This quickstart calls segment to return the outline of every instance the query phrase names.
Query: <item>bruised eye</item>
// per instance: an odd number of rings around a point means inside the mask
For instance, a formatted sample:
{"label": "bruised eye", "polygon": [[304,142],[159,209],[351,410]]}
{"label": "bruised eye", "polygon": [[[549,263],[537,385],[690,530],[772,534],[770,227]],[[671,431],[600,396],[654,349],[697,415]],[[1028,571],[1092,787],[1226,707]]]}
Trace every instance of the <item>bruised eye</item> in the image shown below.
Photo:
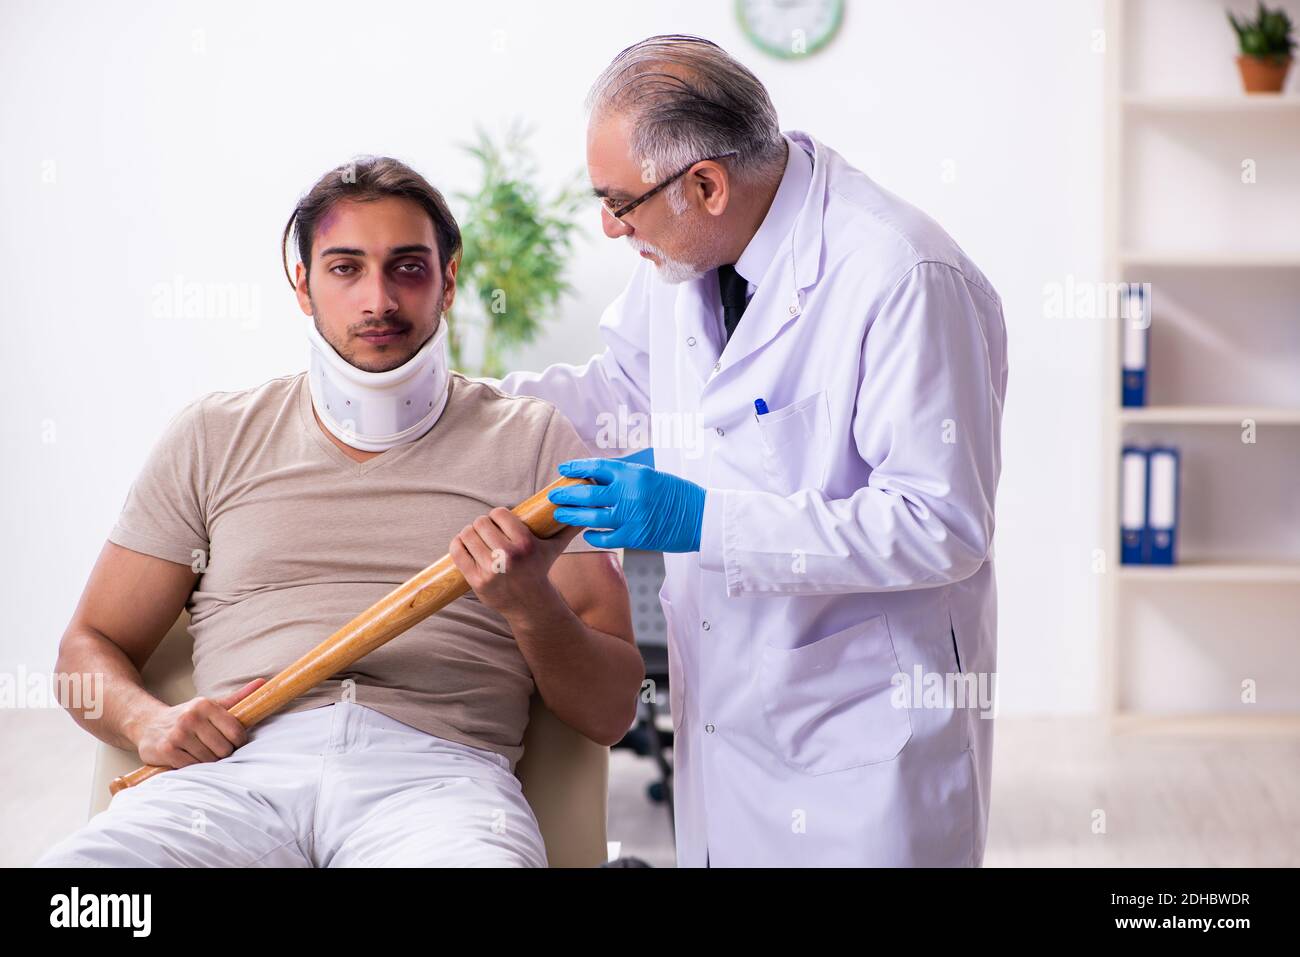
{"label": "bruised eye", "polygon": [[425,271],[424,264],[419,262],[400,264],[397,268],[399,272],[403,272],[407,275],[419,275]]}

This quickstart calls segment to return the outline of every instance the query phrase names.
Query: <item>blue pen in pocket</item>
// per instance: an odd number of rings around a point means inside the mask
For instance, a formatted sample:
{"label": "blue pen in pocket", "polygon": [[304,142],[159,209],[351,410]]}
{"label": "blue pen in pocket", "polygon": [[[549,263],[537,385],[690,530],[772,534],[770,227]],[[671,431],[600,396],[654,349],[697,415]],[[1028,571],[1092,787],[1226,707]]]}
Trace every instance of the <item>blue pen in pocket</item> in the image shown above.
{"label": "blue pen in pocket", "polygon": [[754,404],[756,415],[763,415],[769,412],[768,406],[763,398],[758,398],[754,400]]}

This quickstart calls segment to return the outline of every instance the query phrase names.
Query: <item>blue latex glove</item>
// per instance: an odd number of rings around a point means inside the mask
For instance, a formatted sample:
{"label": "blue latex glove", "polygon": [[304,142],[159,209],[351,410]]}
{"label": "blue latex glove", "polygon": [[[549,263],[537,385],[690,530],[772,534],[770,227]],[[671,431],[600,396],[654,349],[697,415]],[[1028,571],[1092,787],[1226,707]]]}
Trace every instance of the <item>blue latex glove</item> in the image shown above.
{"label": "blue latex glove", "polygon": [[562,507],[556,509],[554,518],[565,524],[608,531],[586,531],[583,537],[593,545],[609,548],[628,548],[667,552],[691,552],[699,549],[706,489],[684,479],[626,459],[579,459],[559,464],[560,475],[593,479],[600,484],[571,486],[553,490],[548,496],[550,501]]}
{"label": "blue latex glove", "polygon": [[645,465],[653,468],[655,465],[653,447],[648,447],[635,453],[617,459],[617,461],[630,462]]}

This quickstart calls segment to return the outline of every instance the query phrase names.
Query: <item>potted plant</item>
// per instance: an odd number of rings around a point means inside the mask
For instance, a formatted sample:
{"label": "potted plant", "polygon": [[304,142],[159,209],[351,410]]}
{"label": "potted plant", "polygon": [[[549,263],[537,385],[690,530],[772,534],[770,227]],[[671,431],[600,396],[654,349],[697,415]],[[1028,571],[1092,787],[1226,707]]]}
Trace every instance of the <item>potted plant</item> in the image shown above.
{"label": "potted plant", "polygon": [[1291,51],[1296,45],[1291,35],[1292,25],[1290,18],[1283,9],[1269,10],[1259,1],[1257,17],[1238,20],[1230,11],[1227,16],[1238,36],[1241,55],[1236,58],[1245,88],[1248,93],[1282,91],[1292,59]]}
{"label": "potted plant", "polygon": [[[548,200],[536,184],[536,168],[526,144],[529,131],[515,122],[499,143],[479,128],[476,142],[463,147],[480,162],[481,182],[476,192],[456,194],[465,204],[460,218],[463,249],[457,280],[462,292],[453,308],[457,321],[448,321],[449,353],[453,367],[467,374],[500,378],[505,372],[503,358],[507,349],[531,341],[553,308],[570,287],[564,278],[575,228],[574,215],[584,198],[576,180]],[[467,346],[466,334],[478,333],[480,361],[474,361]]]}

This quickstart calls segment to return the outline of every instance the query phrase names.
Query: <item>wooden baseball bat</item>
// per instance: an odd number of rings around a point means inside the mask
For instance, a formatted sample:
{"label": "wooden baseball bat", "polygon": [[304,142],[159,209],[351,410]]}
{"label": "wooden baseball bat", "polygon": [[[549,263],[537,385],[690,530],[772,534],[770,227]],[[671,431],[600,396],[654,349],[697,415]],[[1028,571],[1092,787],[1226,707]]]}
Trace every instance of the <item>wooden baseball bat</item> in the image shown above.
{"label": "wooden baseball bat", "polygon": [[[466,578],[447,555],[406,581],[235,705],[229,712],[247,728],[255,725],[311,689],[470,591]],[[555,506],[546,497],[552,489],[578,484],[591,484],[591,479],[559,478],[512,510],[537,537],[549,538],[568,526],[554,520]],[[110,782],[111,795],[171,769],[166,766],[145,766]]]}

